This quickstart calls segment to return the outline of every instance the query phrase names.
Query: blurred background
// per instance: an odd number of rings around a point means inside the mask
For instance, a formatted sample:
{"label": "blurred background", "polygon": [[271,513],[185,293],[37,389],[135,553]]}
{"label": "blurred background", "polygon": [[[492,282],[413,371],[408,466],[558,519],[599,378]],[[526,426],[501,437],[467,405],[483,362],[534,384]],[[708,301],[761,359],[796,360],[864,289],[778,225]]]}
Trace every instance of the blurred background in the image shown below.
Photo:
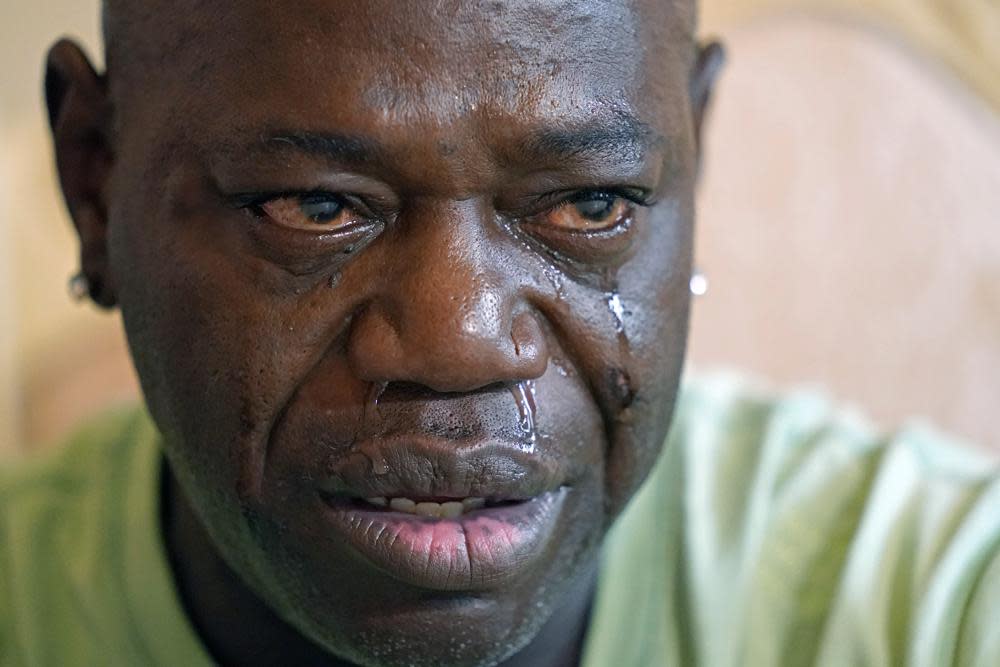
{"label": "blurred background", "polygon": [[[698,234],[698,264],[710,279],[711,291],[694,305],[691,357],[695,368],[734,367],[769,380],[776,386],[820,385],[888,427],[914,416],[926,417],[943,429],[1000,453],[993,423],[1000,412],[1000,9],[997,0],[703,0],[703,34],[719,36],[729,47],[730,63],[720,85],[709,130]],[[138,397],[118,317],[71,301],[66,284],[78,265],[76,244],[56,186],[44,118],[40,84],[45,48],[62,33],[78,37],[95,57],[100,54],[98,0],[8,0],[0,4],[0,189],[0,457],[24,455],[58,441],[73,425],[106,406]]]}

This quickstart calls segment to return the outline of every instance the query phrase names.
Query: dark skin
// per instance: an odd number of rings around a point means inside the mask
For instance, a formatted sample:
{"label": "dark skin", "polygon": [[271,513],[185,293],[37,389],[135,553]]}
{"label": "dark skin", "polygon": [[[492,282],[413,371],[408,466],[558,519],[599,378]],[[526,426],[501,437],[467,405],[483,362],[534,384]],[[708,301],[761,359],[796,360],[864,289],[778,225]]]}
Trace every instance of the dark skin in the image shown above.
{"label": "dark skin", "polygon": [[[593,2],[308,1],[285,4],[250,0],[239,3],[147,3],[131,17],[114,16],[108,74],[98,75],[75,45],[61,41],[50,52],[46,87],[62,186],[82,243],[81,262],[97,304],[120,308],[148,407],[162,435],[165,457],[164,530],[175,574],[191,619],[214,657],[224,664],[569,665],[578,664],[603,535],[648,473],[669,426],[686,340],[695,184],[701,119],[721,57],[718,47],[698,49],[691,38],[691,3],[656,0]],[[334,526],[337,509],[376,495],[452,499],[458,489],[524,507],[549,498],[545,518],[520,522],[531,535],[499,568],[480,556],[474,534],[437,557],[356,549]]]}

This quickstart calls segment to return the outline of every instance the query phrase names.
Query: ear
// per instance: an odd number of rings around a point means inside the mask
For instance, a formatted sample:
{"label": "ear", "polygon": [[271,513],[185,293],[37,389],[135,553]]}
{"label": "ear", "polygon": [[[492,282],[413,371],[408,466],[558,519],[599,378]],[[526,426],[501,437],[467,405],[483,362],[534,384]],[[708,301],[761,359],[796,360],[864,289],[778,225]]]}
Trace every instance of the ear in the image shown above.
{"label": "ear", "polygon": [[81,271],[87,279],[92,300],[106,309],[116,306],[116,296],[108,259],[107,236],[107,209],[106,196],[113,158],[110,133],[111,111],[105,79],[97,74],[90,62],[77,45],[65,39],[54,44],[47,56],[44,88],[60,183],[67,206],[81,243]]}
{"label": "ear", "polygon": [[698,165],[700,170],[702,152],[704,123],[718,77],[724,66],[726,57],[724,47],[718,42],[712,41],[699,46],[698,53],[692,68],[689,84],[689,91],[697,150]]}

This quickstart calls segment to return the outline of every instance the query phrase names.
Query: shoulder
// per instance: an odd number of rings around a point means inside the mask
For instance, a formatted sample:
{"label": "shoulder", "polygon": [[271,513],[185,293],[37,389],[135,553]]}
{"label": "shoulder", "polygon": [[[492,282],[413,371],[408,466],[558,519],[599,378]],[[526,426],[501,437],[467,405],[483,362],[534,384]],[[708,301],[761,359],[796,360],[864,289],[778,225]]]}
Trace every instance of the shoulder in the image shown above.
{"label": "shoulder", "polygon": [[58,526],[75,524],[74,519],[90,516],[88,503],[121,490],[121,475],[132,463],[137,448],[151,445],[148,437],[149,421],[140,408],[125,408],[106,414],[82,427],[63,445],[39,459],[29,460],[0,469],[0,517],[5,533],[0,535],[0,544],[9,547],[16,544],[10,531],[19,528],[54,528]]}
{"label": "shoulder", "polygon": [[807,388],[779,394],[761,384],[732,374],[716,374],[691,377],[685,381],[667,448],[669,453],[689,462],[693,470],[731,481],[738,479],[754,482],[759,492],[777,498],[808,486],[824,489],[824,482],[837,482],[839,487],[852,482],[874,492],[878,483],[904,485],[914,483],[971,488],[991,482],[998,476],[998,459],[923,422],[915,420],[889,432],[877,426],[855,408],[832,400],[822,391]]}
{"label": "shoulder", "polygon": [[[46,664],[46,660],[65,660],[61,648],[80,647],[79,661],[101,658],[94,650],[104,621],[90,615],[115,596],[114,559],[118,557],[133,473],[140,467],[147,467],[155,447],[151,424],[142,409],[132,408],[110,413],[80,429],[64,446],[42,458],[0,469],[0,664]],[[59,627],[58,635],[44,630]]]}
{"label": "shoulder", "polygon": [[993,664],[1000,659],[1000,631],[986,619],[1000,604],[1000,488],[997,460],[920,422],[889,432],[881,431],[856,410],[839,405],[819,391],[807,390],[778,394],[732,375],[709,375],[686,379],[666,449],[636,507],[644,524],[660,520],[677,538],[675,580],[691,613],[692,649],[708,664],[861,664],[882,665]]}
{"label": "shoulder", "polygon": [[110,411],[86,423],[72,433],[68,439],[56,448],[39,457],[22,461],[6,462],[0,467],[0,494],[8,500],[61,479],[80,479],[88,477],[87,470],[89,466],[108,458],[113,458],[113,453],[134,443],[136,433],[148,425],[148,418],[139,406],[127,406]]}

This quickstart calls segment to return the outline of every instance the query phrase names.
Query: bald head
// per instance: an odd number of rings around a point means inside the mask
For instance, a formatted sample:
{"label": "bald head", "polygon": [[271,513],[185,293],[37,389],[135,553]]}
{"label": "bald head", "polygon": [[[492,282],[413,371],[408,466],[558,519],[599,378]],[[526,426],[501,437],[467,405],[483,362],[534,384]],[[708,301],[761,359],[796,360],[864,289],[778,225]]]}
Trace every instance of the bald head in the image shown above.
{"label": "bald head", "polygon": [[[162,0],[102,0],[102,21],[106,60],[110,70],[140,69],[153,65],[163,65],[168,57],[187,42],[186,32],[204,16],[226,12],[225,3],[201,0],[182,0],[166,2]],[[690,53],[695,44],[698,0],[608,0],[598,3],[575,0],[549,2],[555,11],[573,12],[581,4],[589,8],[595,5],[633,5],[651,13],[653,21],[659,21],[666,43],[682,44],[677,53]],[[451,11],[449,6],[460,4],[450,0],[433,0],[438,10]],[[420,2],[419,12],[424,12],[431,3]],[[400,1],[400,15],[409,14]]]}

